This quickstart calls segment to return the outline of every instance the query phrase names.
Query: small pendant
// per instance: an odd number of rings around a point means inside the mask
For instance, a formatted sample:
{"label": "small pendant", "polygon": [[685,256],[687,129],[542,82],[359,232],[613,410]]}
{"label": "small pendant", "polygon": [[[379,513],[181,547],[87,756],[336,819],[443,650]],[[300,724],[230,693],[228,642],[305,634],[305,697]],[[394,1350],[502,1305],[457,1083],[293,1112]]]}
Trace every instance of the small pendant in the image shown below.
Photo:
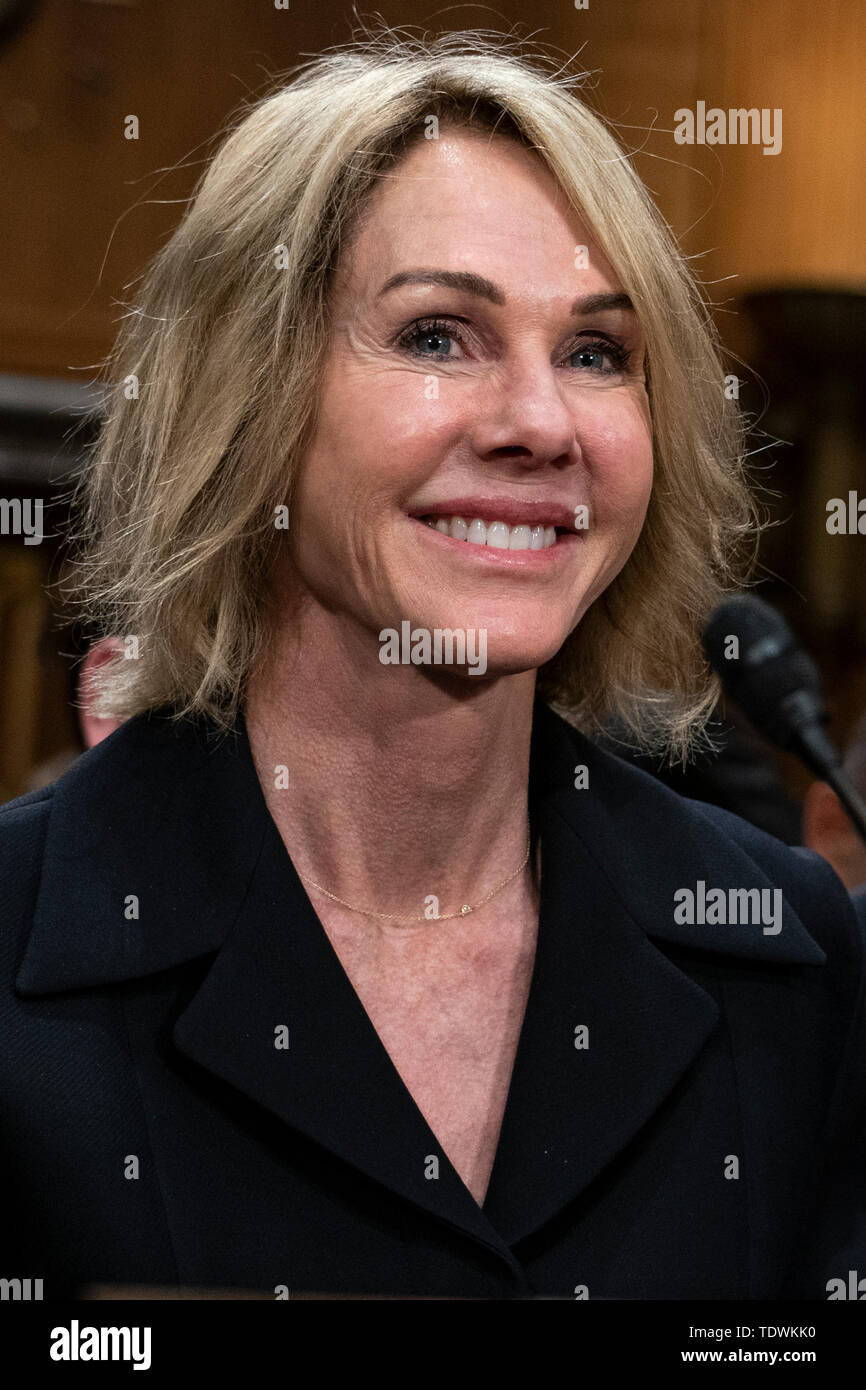
{"label": "small pendant", "polygon": [[461,915],[465,915],[472,910],[471,906],[467,904],[463,904],[460,910]]}

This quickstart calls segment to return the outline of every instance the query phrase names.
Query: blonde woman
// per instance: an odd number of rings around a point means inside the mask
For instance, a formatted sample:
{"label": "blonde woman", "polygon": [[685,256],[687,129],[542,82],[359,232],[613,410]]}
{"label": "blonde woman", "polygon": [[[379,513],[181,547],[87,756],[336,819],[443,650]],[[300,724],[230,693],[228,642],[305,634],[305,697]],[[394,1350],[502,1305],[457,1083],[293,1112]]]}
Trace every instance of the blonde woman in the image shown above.
{"label": "blonde woman", "polygon": [[123,645],[102,671],[102,713],[127,721],[52,787],[6,806],[0,816],[4,949],[2,1150],[21,1266],[43,1273],[48,1298],[96,1282],[388,1296],[656,1298],[822,1297],[833,1267],[831,1174],[859,1081],[842,1063],[854,1029],[862,958],[847,897],[831,870],[716,809],[683,800],[591,742],[600,720],[615,714],[639,745],[688,753],[715,699],[697,634],[720,594],[738,582],[753,532],[740,433],[708,315],[665,226],[613,136],[580,98],[578,82],[514,45],[466,32],[426,43],[384,35],[317,59],[248,112],[219,149],[177,231],[151,267],[117,344],[108,417],[78,497],[78,609]]}

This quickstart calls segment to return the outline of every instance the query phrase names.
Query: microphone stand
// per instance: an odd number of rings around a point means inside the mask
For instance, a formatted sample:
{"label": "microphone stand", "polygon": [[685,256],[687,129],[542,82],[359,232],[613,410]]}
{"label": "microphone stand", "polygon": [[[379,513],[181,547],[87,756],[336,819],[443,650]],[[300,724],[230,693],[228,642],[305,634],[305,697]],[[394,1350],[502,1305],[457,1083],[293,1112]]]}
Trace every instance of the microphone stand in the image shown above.
{"label": "microphone stand", "polygon": [[862,840],[866,844],[866,803],[843,770],[839,754],[820,724],[812,722],[803,722],[790,742],[816,776],[827,782],[836,794]]}
{"label": "microphone stand", "polygon": [[840,767],[835,767],[827,774],[826,780],[835,792],[864,843],[866,843],[866,803]]}

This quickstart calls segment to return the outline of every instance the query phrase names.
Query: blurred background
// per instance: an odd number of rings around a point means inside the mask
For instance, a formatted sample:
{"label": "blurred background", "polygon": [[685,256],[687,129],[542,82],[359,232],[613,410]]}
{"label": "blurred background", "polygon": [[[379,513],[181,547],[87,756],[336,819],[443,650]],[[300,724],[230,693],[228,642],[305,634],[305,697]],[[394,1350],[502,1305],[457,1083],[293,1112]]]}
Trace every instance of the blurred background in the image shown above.
{"label": "blurred background", "polygon": [[[866,496],[866,184],[862,162],[866,139],[866,7],[858,0],[643,0],[501,0],[494,6],[379,2],[374,10],[391,25],[438,31],[477,27],[530,34],[570,56],[593,75],[584,95],[615,128],[712,298],[740,404],[753,422],[753,462],[771,521],[761,547],[762,595],[779,606],[817,659],[826,679],[834,737],[845,745],[866,707],[866,534],[856,533],[856,503]],[[356,21],[351,3],[284,0],[0,0],[0,644],[0,802],[47,782],[106,730],[74,708],[83,647],[78,633],[58,627],[47,586],[60,575],[63,497],[99,420],[98,370],[148,261],[170,235],[227,119],[299,59],[350,38]],[[782,146],[774,155],[755,144],[678,144],[675,112],[708,107],[782,110]],[[795,843],[809,778],[792,759],[761,750],[779,788],[776,810],[763,823]],[[854,534],[829,534],[827,504],[835,497],[853,505]],[[29,544],[16,520],[34,513],[41,502],[43,541]],[[126,138],[130,115],[138,118],[137,139]]]}

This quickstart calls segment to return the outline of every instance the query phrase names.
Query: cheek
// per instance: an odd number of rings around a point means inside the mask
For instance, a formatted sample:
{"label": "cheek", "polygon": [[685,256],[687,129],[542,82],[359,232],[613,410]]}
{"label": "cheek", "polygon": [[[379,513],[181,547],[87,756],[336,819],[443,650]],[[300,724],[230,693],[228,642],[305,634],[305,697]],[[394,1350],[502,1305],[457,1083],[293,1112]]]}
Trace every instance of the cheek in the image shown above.
{"label": "cheek", "polygon": [[442,399],[425,399],[425,376],[421,373],[360,373],[350,371],[334,372],[324,385],[315,437],[301,467],[296,496],[295,516],[304,540],[295,542],[295,560],[307,573],[321,573],[324,555],[339,554],[342,567],[358,586],[375,565],[376,550],[385,529],[392,527],[394,513],[429,478],[458,435],[460,427]]}
{"label": "cheek", "polygon": [[593,494],[597,509],[609,523],[617,524],[629,530],[640,528],[649,501],[653,478],[653,444],[649,419],[638,401],[628,401],[619,411],[607,413],[585,445],[585,454],[592,479]]}
{"label": "cheek", "polygon": [[431,462],[438,459],[460,431],[460,423],[443,395],[441,381],[422,372],[388,372],[361,375],[346,374],[332,383],[321,411],[316,453],[332,472],[356,474],[364,479],[366,491],[404,481],[411,490],[418,477],[428,474]]}

